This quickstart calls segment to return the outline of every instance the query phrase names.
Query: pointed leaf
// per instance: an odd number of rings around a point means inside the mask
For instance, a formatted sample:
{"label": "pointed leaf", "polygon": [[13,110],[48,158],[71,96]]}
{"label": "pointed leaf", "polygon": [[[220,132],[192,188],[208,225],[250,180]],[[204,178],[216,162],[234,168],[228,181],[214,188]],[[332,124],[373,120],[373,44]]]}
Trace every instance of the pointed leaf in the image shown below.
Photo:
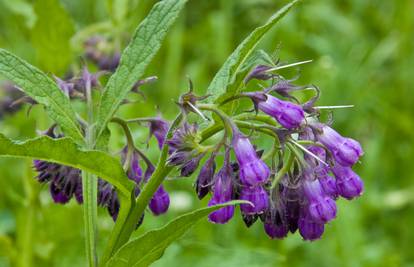
{"label": "pointed leaf", "polygon": [[159,229],[153,230],[146,233],[136,239],[129,242],[119,249],[115,255],[111,259],[106,266],[109,267],[129,267],[133,266],[139,267],[148,266],[152,263],[160,258],[164,252],[165,249],[184,234],[201,219],[205,217],[212,212],[220,208],[231,205],[235,205],[245,203],[251,203],[246,201],[233,201],[214,206],[202,208],[183,215],[173,220],[163,227]]}
{"label": "pointed leaf", "polygon": [[69,138],[53,139],[47,136],[44,136],[26,141],[22,142],[13,141],[0,133],[0,156],[38,159],[69,166],[83,170],[92,173],[114,185],[122,193],[129,196],[133,188],[133,184],[127,177],[119,161],[115,158],[101,151],[88,151],[82,150]]}
{"label": "pointed leaf", "polygon": [[107,84],[104,92],[102,96],[98,116],[97,137],[98,139],[105,129],[106,125],[112,117],[132,87],[143,75],[146,68],[161,46],[161,44],[169,28],[177,18],[179,13],[184,6],[187,0],[164,0],[155,4],[148,16],[142,22],[138,27],[130,43],[124,51],[121,57],[120,64],[115,73],[110,78]]}
{"label": "pointed leaf", "polygon": [[[299,0],[295,0],[285,6],[276,13],[263,25],[255,29],[235,50],[229,57],[221,68],[216,74],[213,80],[208,87],[207,93],[213,96],[216,103],[223,99],[224,94],[231,95],[237,92],[233,91],[229,92],[229,85],[235,81],[237,74],[241,69],[244,63],[267,32],[295,5],[299,2]],[[238,86],[233,86],[230,90],[235,90]]]}
{"label": "pointed leaf", "polygon": [[50,117],[60,126],[67,136],[71,137],[78,143],[83,143],[83,137],[76,120],[76,116],[69,100],[59,88],[56,83],[45,74],[35,67],[11,53],[3,49],[0,49],[0,74],[12,81],[28,95],[39,103],[44,105]]}

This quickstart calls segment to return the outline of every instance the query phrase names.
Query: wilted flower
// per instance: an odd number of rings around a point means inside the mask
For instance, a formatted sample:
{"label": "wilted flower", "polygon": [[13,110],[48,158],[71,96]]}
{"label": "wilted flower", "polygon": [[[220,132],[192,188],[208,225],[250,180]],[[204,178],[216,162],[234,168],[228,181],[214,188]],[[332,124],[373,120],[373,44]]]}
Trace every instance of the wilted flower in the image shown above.
{"label": "wilted flower", "polygon": [[215,154],[212,154],[211,156],[205,163],[201,169],[197,178],[195,185],[196,190],[198,198],[200,199],[204,198],[207,193],[209,192],[214,176],[216,167],[215,160]]}
{"label": "wilted flower", "polygon": [[267,72],[268,70],[272,68],[272,67],[264,65],[258,65],[248,74],[244,81],[246,83],[253,79],[262,80],[266,80],[270,79],[275,76],[274,74]]}

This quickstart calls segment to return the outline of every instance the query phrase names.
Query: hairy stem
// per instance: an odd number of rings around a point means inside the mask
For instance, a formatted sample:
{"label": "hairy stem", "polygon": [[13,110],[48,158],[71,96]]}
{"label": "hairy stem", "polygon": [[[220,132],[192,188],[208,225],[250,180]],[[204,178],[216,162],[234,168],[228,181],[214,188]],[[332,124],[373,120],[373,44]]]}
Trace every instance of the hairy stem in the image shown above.
{"label": "hairy stem", "polygon": [[[98,264],[97,260],[96,241],[97,210],[97,178],[90,173],[83,171],[82,174],[83,200],[83,208],[85,231],[85,238],[86,252],[88,263],[90,267],[96,267]],[[92,97],[91,86],[90,81],[86,81],[86,86],[87,112],[87,119],[88,125],[86,129],[86,145],[88,149],[93,149],[94,142],[93,121],[93,102]]]}

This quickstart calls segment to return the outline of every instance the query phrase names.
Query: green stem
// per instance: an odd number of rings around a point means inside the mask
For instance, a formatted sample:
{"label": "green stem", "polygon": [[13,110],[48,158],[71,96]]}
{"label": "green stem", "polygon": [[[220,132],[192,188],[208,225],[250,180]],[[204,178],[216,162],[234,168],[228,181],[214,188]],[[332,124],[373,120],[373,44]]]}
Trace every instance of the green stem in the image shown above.
{"label": "green stem", "polygon": [[280,180],[290,169],[295,158],[295,154],[292,151],[288,150],[286,150],[290,152],[289,153],[287,161],[279,171],[275,177],[274,178],[272,182],[271,189],[275,188]]}
{"label": "green stem", "polygon": [[[150,200],[167,175],[169,174],[173,167],[166,165],[168,154],[168,146],[164,145],[156,168],[153,174],[149,180],[144,186],[142,191],[135,203],[132,196],[131,204],[129,204],[124,199],[124,203],[121,202],[121,211],[115,225],[114,229],[111,234],[109,241],[101,261],[102,267],[118,249],[128,241],[131,235],[136,228],[136,225],[142,215]],[[178,126],[182,119],[183,115],[180,113],[173,122],[167,134],[167,139],[172,137],[173,130]],[[129,207],[123,207],[126,203]]]}
{"label": "green stem", "polygon": [[[83,200],[83,209],[85,229],[85,240],[87,260],[90,267],[96,267],[98,264],[97,259],[96,242],[97,208],[97,178],[90,173],[84,171],[82,172]],[[88,124],[86,131],[86,145],[88,149],[92,149],[94,144],[93,121],[93,104],[91,88],[90,81],[88,81],[86,85],[87,112]]]}

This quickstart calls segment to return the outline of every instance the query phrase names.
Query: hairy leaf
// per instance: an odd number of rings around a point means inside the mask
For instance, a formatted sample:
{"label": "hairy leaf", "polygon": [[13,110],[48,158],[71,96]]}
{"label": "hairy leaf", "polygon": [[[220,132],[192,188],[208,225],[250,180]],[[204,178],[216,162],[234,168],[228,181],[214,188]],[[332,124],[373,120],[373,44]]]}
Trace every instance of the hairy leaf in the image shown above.
{"label": "hairy leaf", "polygon": [[73,167],[92,173],[114,185],[122,193],[129,196],[133,186],[132,182],[128,179],[121,165],[117,159],[103,152],[97,151],[88,151],[82,150],[69,138],[53,139],[47,136],[44,136],[26,141],[22,142],[13,141],[0,133],[0,156],[27,158],[31,158],[43,160]]}
{"label": "hairy leaf", "polygon": [[206,217],[210,213],[220,208],[231,205],[235,205],[245,203],[251,203],[244,201],[233,201],[214,206],[202,208],[178,217],[160,229],[152,230],[129,242],[119,249],[115,255],[110,260],[106,266],[109,267],[141,267],[148,266],[152,263],[160,258],[164,252],[165,249],[184,234],[201,219]]}
{"label": "hairy leaf", "polygon": [[69,15],[60,3],[59,0],[43,0],[41,1],[35,1],[34,8],[37,18],[35,25],[31,33],[31,37],[33,45],[36,50],[37,65],[45,71],[52,72],[60,75],[67,71],[68,66],[72,61],[73,56],[70,44],[70,39],[74,33],[74,25],[72,20]]}
{"label": "hairy leaf", "polygon": [[299,0],[295,0],[285,6],[276,13],[263,25],[255,29],[235,50],[229,57],[213,79],[208,88],[207,93],[214,97],[215,102],[219,102],[224,98],[224,94],[229,95],[236,93],[235,88],[239,88],[236,86],[230,89],[234,91],[229,91],[229,85],[235,81],[237,74],[241,69],[247,59],[264,36],[293,6],[299,2]]}
{"label": "hairy leaf", "polygon": [[38,69],[11,53],[3,49],[0,49],[0,73],[6,78],[12,81],[27,94],[39,103],[45,106],[50,116],[62,129],[68,137],[72,137],[77,143],[83,143],[83,137],[76,120],[76,116],[69,100],[59,88],[55,82]]}
{"label": "hairy leaf", "polygon": [[108,123],[132,87],[144,73],[146,67],[159,49],[168,29],[173,23],[178,16],[179,12],[184,6],[187,0],[164,0],[155,4],[148,16],[142,22],[138,27],[130,43],[124,51],[121,57],[120,64],[115,73],[110,78],[107,84],[101,99],[98,115],[97,138],[99,138]]}

